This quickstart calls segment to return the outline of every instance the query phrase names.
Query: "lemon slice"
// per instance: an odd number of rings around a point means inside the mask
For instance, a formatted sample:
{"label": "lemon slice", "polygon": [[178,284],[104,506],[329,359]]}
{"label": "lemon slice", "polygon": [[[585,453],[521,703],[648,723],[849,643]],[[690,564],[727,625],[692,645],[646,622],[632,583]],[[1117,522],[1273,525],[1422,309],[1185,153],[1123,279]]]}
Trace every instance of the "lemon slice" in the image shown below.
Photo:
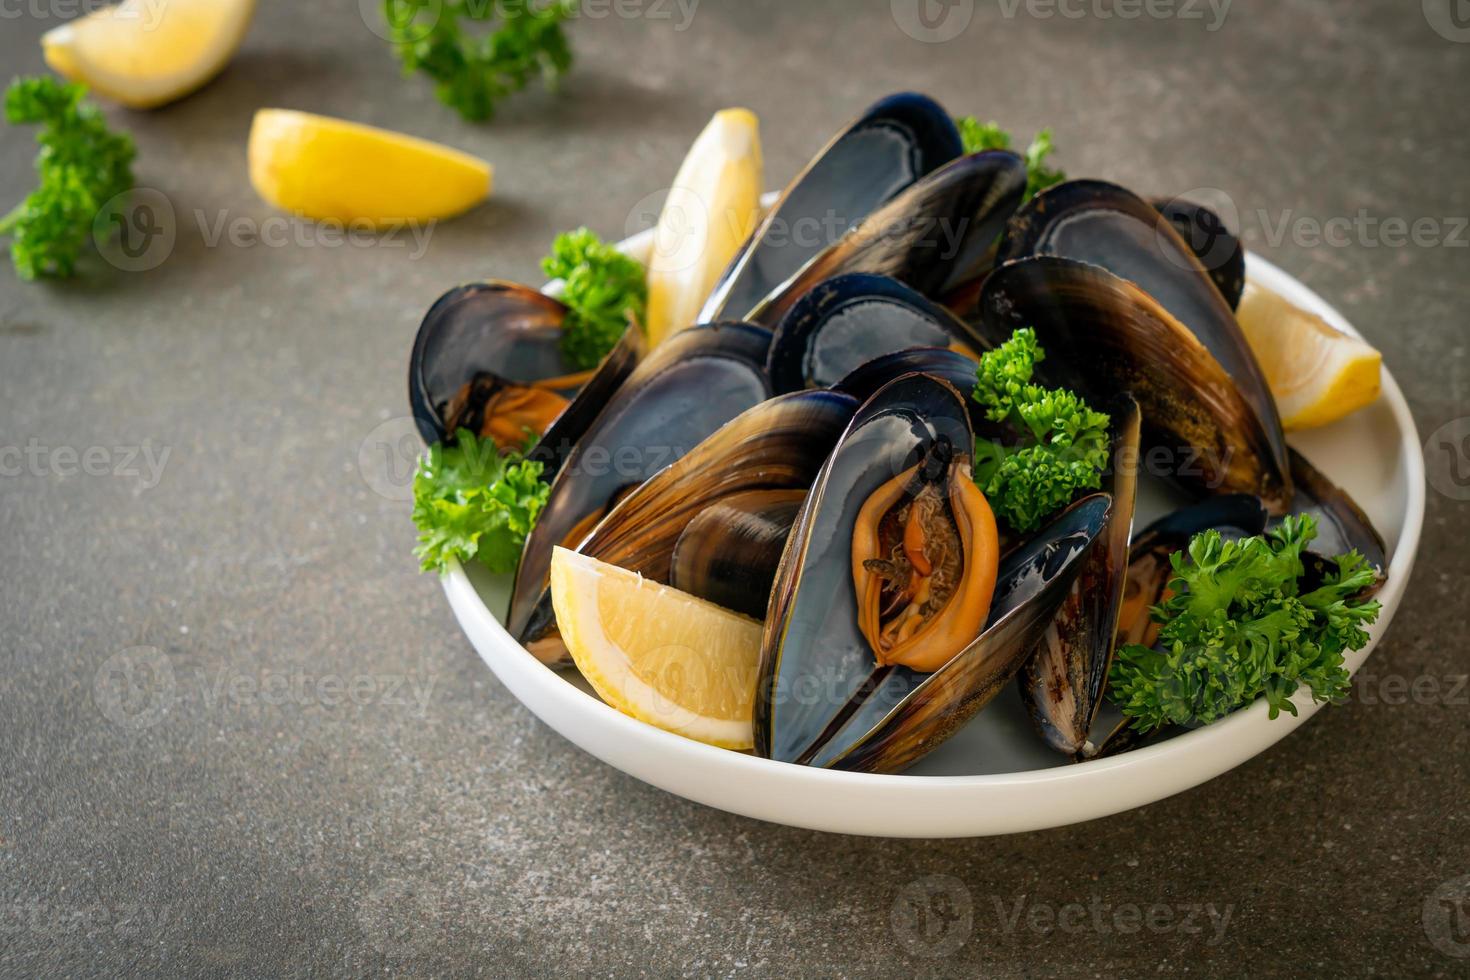
{"label": "lemon slice", "polygon": [[647,333],[654,346],[671,334],[693,325],[720,276],[757,225],[763,171],[758,118],[746,109],[730,109],[718,112],[692,146],[675,179],[657,224],[648,273]]}
{"label": "lemon slice", "polygon": [[560,632],[579,670],[604,701],[624,713],[652,725],[714,746],[742,750],[753,746],[752,712],[763,624],[680,591],[648,581],[637,574],[558,547],[554,552],[550,574],[551,592]]}
{"label": "lemon slice", "polygon": [[248,145],[250,180],[260,195],[275,206],[319,220],[364,221],[380,226],[450,217],[469,209],[489,195],[493,171],[487,162],[449,147],[397,133],[339,119],[290,110],[262,109],[255,114]]}
{"label": "lemon slice", "polygon": [[1285,429],[1296,430],[1326,425],[1378,400],[1381,388],[1382,354],[1361,340],[1338,331],[1317,316],[1299,308],[1272,291],[1252,283],[1247,285],[1236,316],[1265,374],[1278,405]]}
{"label": "lemon slice", "polygon": [[173,101],[198,89],[222,70],[242,42],[254,12],[255,0],[128,0],[52,29],[41,36],[46,63],[59,73],[133,108],[149,108]]}

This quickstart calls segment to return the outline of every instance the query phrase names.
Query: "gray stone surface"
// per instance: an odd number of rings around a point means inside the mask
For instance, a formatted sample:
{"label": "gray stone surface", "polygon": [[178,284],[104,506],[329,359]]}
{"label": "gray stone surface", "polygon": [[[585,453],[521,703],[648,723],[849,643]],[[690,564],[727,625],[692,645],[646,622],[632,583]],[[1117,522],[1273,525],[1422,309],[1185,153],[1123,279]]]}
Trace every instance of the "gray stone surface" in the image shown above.
{"label": "gray stone surface", "polygon": [[[417,80],[405,81],[352,2],[263,4],[240,57],[206,90],[161,112],[109,114],[137,135],[139,182],[167,194],[177,217],[177,244],[158,269],[130,275],[99,262],[70,284],[24,284],[0,268],[0,447],[36,447],[37,464],[0,480],[0,975],[353,975],[381,971],[467,975],[1019,975],[1465,974],[1435,889],[1470,870],[1470,704],[1454,684],[1466,674],[1467,503],[1433,491],[1415,583],[1358,696],[1244,767],[1174,799],[1090,825],[1003,839],[925,843],[850,839],[757,824],[679,800],[604,767],[537,723],[484,669],[451,618],[435,580],[416,573],[407,505],[376,493],[359,466],[359,446],[405,411],[404,362],[420,313],[449,284],[487,274],[537,282],[536,260],[555,232],[583,223],[616,236],[636,203],[665,186],[686,145],[714,109],[741,102],[761,114],[772,184],[793,173],[839,123],[882,93],[915,88],[1023,131],[1053,125],[1067,169],[1162,193],[1211,185],[1238,201],[1253,245],[1335,301],[1387,355],[1425,436],[1467,412],[1466,249],[1460,246],[1273,245],[1280,217],[1450,218],[1470,214],[1470,47],[1437,34],[1417,3],[1235,2],[1225,21],[1147,18],[1041,16],[1051,5],[963,0],[931,9],[974,21],[945,44],[910,39],[917,2],[698,3],[688,24],[672,2],[575,25],[579,65],[559,96],[527,94],[490,126],[463,125]],[[482,153],[499,167],[494,201],[434,231],[427,248],[328,246],[306,226],[307,245],[210,243],[219,219],[257,227],[274,215],[247,184],[244,143],[254,108],[299,107],[403,129]],[[0,45],[7,73],[41,70],[37,39],[70,5],[9,4]],[[952,928],[917,941],[893,911],[927,888],[956,901]],[[1129,916],[1156,903],[1230,910],[1222,941],[1208,922],[1156,932]],[[29,135],[8,129],[0,141],[0,201],[16,200],[31,186]],[[1386,676],[1440,685],[1441,694],[1396,704]],[[143,445],[167,455],[159,480],[117,448]],[[90,446],[93,473],[56,474]],[[1435,450],[1441,485],[1451,487],[1446,450]],[[332,678],[360,685],[339,702]]]}

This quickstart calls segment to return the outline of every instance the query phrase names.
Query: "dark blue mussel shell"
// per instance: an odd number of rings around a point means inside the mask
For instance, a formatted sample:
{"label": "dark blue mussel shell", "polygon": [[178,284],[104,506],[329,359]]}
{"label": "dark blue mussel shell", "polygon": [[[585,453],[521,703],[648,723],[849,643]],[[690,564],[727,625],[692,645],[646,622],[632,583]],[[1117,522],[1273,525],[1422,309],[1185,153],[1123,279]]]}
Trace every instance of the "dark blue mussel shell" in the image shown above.
{"label": "dark blue mussel shell", "polygon": [[[746,323],[699,326],[676,334],[645,358],[621,385],[567,455],[565,463],[553,483],[547,504],[527,540],[513,589],[507,627],[524,643],[531,644],[552,630],[552,616],[546,586],[554,546],[575,547],[619,497],[680,458],[736,416],[769,399],[772,391],[764,368],[771,333]],[[562,652],[549,646],[546,659],[559,660]]]}
{"label": "dark blue mussel shell", "polygon": [[1023,206],[1012,219],[999,248],[998,263],[1036,256],[1056,256],[1096,265],[1140,287],[1192,333],[1217,360],[1269,435],[1274,464],[1284,474],[1287,467],[1280,417],[1265,378],[1224,296],[1193,250],[1156,208],[1123,187],[1099,180],[1073,180],[1052,187]]}
{"label": "dark blue mussel shell", "polygon": [[924,95],[903,93],[880,100],[834,138],[791,183],[724,274],[700,314],[702,323],[743,315],[881,205],[939,167],[960,156],[963,143],[951,117],[938,103]]}
{"label": "dark blue mussel shell", "polygon": [[1002,562],[988,624],[975,641],[936,673],[920,674],[903,667],[879,667],[859,628],[851,575],[851,543],[858,510],[879,486],[911,465],[938,440],[965,447],[970,442],[968,410],[958,391],[940,379],[912,374],[887,385],[863,406],[824,466],[787,543],[767,616],[755,710],[756,752],[778,760],[826,767],[884,772],[901,770],[945,740],[990,700],[1019,669],[1070,587],[1088,546],[1105,525],[1111,502],[1105,493],[1081,500]]}
{"label": "dark blue mussel shell", "polygon": [[988,251],[1021,201],[1027,180],[1024,160],[1009,151],[987,151],[956,159],[899,193],[811,261],[742,317],[754,323],[775,327],[817,283],[845,273],[872,273],[890,276],[929,296],[936,296],[954,271],[975,261],[977,255]]}
{"label": "dark blue mussel shell", "polygon": [[[950,348],[977,358],[984,342],[977,330],[901,282],[885,276],[858,273],[838,276],[815,285],[793,308],[775,330],[767,366],[776,392],[832,386],[871,360],[913,348]],[[972,359],[967,387],[974,385],[975,364]]]}

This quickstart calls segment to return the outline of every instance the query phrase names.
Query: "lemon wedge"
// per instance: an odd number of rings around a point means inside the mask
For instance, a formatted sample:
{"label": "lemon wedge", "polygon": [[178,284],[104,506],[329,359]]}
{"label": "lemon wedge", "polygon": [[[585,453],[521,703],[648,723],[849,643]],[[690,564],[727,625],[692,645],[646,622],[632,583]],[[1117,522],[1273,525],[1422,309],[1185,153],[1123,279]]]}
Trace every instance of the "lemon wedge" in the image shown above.
{"label": "lemon wedge", "polygon": [[221,71],[240,46],[255,10],[255,0],[127,0],[52,29],[42,36],[43,55],[48,65],[59,73],[127,106],[147,109],[176,100],[198,89]]}
{"label": "lemon wedge", "polygon": [[1245,290],[1236,316],[1265,374],[1278,405],[1285,429],[1298,430],[1328,425],[1378,400],[1381,389],[1382,354],[1364,342],[1334,329],[1321,318],[1298,307],[1269,289],[1250,282]]}
{"label": "lemon wedge", "polygon": [[756,226],[764,172],[757,116],[745,109],[727,109],[716,114],[691,148],[674,181],[658,221],[648,273],[647,335],[654,346],[673,333],[694,325],[701,308],[724,271]]}
{"label": "lemon wedge", "polygon": [[282,209],[320,220],[365,221],[380,226],[438,219],[461,213],[483,200],[490,192],[493,171],[487,162],[449,147],[397,133],[339,119],[290,110],[262,109],[256,113],[249,138],[248,153],[251,184],[264,199]]}
{"label": "lemon wedge", "polygon": [[624,713],[652,725],[714,746],[742,750],[753,746],[752,714],[763,624],[680,591],[648,581],[637,574],[558,547],[553,554],[550,576],[552,598],[561,634],[579,670],[604,701]]}

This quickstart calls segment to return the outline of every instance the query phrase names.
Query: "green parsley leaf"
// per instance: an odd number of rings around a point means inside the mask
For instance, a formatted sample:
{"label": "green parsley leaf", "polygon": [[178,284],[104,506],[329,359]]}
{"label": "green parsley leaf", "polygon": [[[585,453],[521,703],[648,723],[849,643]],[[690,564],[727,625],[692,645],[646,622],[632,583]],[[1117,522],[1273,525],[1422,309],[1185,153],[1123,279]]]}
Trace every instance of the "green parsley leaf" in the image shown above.
{"label": "green parsley leaf", "polygon": [[565,286],[561,299],[570,312],[563,326],[562,349],[569,362],[579,371],[594,368],[616,345],[628,328],[630,318],[638,324],[644,323],[647,301],[646,272],[641,264],[600,239],[586,227],[557,236],[550,255],[543,260],[542,267],[547,277],[563,279]]}
{"label": "green parsley leaf", "polygon": [[1047,389],[1031,382],[1035,367],[1045,357],[1032,328],[1017,330],[1009,341],[981,356],[973,398],[986,408],[987,419],[1009,425],[1023,436],[1020,446],[1007,446],[993,440],[976,439],[974,479],[999,517],[1015,530],[1024,532],[1038,529],[1044,519],[1070,502],[1078,489],[1099,487],[1109,453],[1109,416],[1092,410],[1078,395],[1064,389]]}
{"label": "green parsley leaf", "polygon": [[1006,150],[1011,148],[1012,140],[1010,134],[994,122],[981,123],[976,117],[966,116],[955,119],[962,139],[964,154],[968,155],[986,150]]}
{"label": "green parsley leaf", "polygon": [[[573,58],[562,24],[577,13],[577,0],[382,0],[389,41],[402,64],[405,77],[419,71],[434,81],[437,98],[472,122],[490,120],[500,100],[525,88],[535,75],[543,76],[550,87],[570,68]],[[487,25],[480,32],[467,31],[466,23]]]}
{"label": "green parsley leaf", "polygon": [[1035,136],[1023,155],[1028,168],[1028,185],[1025,197],[1028,200],[1048,188],[1066,180],[1066,174],[1060,170],[1047,166],[1046,160],[1055,150],[1053,135],[1051,128],[1043,128]]}
{"label": "green parsley leaf", "polygon": [[421,559],[423,571],[444,571],[452,558],[464,562],[476,558],[495,573],[510,573],[516,570],[525,540],[547,502],[550,487],[540,480],[544,465],[512,452],[500,452],[492,440],[479,440],[469,430],[460,429],[454,445],[434,444],[420,461],[415,475],[413,519],[419,531],[419,544],[415,553]]}
{"label": "green parsley leaf", "polygon": [[[1036,135],[1023,154],[1028,169],[1028,183],[1023,202],[1028,201],[1038,193],[1066,179],[1064,172],[1047,166],[1046,160],[1055,150],[1052,130],[1044,127]],[[1011,135],[994,122],[981,123],[973,116],[956,118],[966,155],[992,149],[1010,150],[1013,144]]]}
{"label": "green parsley leaf", "polygon": [[36,162],[40,186],[0,221],[0,235],[11,235],[10,253],[18,276],[29,281],[41,276],[63,278],[73,275],[76,261],[93,234],[94,223],[104,205],[133,186],[132,162],[136,151],[130,136],[109,130],[99,109],[83,100],[87,90],[83,85],[61,82],[48,77],[15,79],[5,93],[5,116],[10,125],[37,124],[42,127],[36,141],[42,146]]}
{"label": "green parsley leaf", "polygon": [[1264,696],[1273,719],[1283,711],[1297,714],[1290,698],[1305,684],[1316,701],[1341,701],[1348,694],[1349,676],[1344,666],[1345,652],[1362,648],[1369,641],[1365,626],[1377,621],[1381,604],[1358,597],[1375,581],[1376,572],[1357,552],[1336,557],[1318,589],[1299,595],[1304,550],[1318,534],[1314,518],[1290,517],[1269,534],[1230,542],[1214,529],[1195,536],[1186,551],[1173,555],[1169,599],[1151,611],[1161,628],[1158,649],[1133,644],[1121,648],[1110,675],[1113,698],[1138,731],[1149,731],[1167,724],[1207,724]]}

